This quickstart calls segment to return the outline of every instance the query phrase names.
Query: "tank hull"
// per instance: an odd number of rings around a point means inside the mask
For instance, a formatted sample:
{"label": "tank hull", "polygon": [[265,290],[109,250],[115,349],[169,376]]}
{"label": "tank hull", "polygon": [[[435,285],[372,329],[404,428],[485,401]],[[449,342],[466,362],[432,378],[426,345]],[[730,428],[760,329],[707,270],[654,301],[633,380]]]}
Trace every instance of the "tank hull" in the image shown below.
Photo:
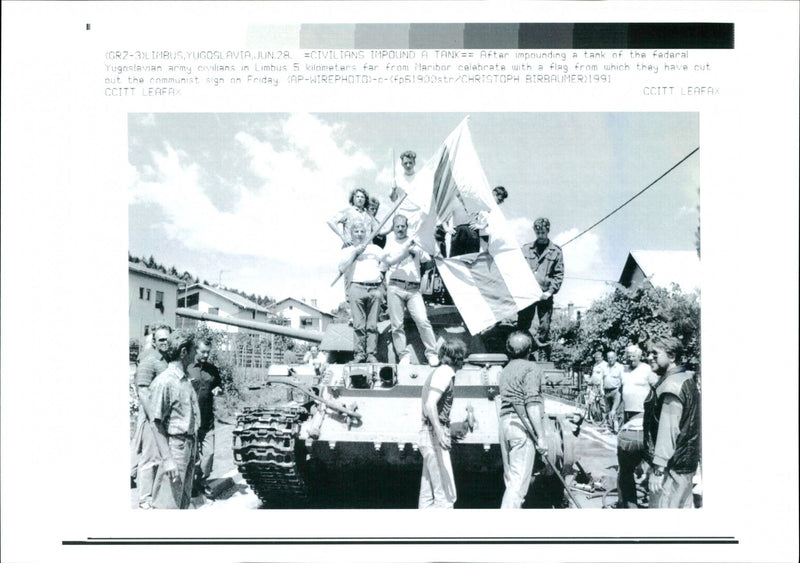
{"label": "tank hull", "polygon": [[[422,463],[417,444],[422,425],[421,408],[422,385],[433,369],[427,366],[384,364],[332,365],[327,374],[312,387],[318,401],[271,407],[269,417],[257,409],[239,416],[235,438],[235,459],[247,481],[268,507],[334,507],[343,508],[376,507],[409,508],[416,506]],[[497,378],[502,368],[498,364],[482,365],[467,364],[456,373],[451,421],[454,434],[460,422],[466,433],[452,446],[451,457],[461,507],[498,507],[503,493],[503,463],[497,411]],[[575,411],[564,403],[545,398],[547,436],[551,459],[562,474],[570,471],[570,434],[563,429],[568,425],[565,419]],[[544,481],[552,474],[542,459],[537,459],[536,471]],[[280,412],[284,408],[288,419],[259,423]],[[467,426],[468,412],[472,425]]]}

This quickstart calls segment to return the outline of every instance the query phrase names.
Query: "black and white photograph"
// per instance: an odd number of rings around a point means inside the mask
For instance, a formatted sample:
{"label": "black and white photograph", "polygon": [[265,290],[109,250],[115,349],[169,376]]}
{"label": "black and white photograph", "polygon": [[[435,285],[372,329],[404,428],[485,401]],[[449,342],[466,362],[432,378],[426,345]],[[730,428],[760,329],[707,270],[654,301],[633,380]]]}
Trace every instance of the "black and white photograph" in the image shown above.
{"label": "black and white photograph", "polygon": [[[498,508],[502,507],[593,508],[701,507],[699,125],[696,113],[477,113],[471,114],[130,114],[129,119],[129,233],[131,405],[133,507],[141,508]],[[167,368],[171,329],[194,336],[200,359],[186,365],[200,404],[200,428],[194,438],[195,466],[182,468],[184,503],[168,495],[157,502],[159,453],[148,434],[147,400],[156,412],[160,398],[149,396],[158,371]],[[449,435],[428,468],[424,452],[437,440],[423,405],[427,389],[444,368],[454,380],[443,383],[448,413],[438,413]],[[457,341],[464,349],[456,365],[443,350]],[[660,413],[670,386],[669,416]],[[427,479],[443,472],[432,492]]]}
{"label": "black and white photograph", "polygon": [[800,4],[788,2],[464,2],[460,1],[70,2],[3,0],[0,422],[0,560],[4,562],[255,562],[798,561],[798,259]]}

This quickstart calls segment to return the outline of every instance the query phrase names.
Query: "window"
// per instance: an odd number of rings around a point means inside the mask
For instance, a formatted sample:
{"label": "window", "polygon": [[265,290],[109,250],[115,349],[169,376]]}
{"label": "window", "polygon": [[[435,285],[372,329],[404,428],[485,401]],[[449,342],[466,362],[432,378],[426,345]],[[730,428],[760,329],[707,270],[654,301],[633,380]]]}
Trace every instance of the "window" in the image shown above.
{"label": "window", "polygon": [[140,287],[139,290],[139,297],[140,299],[144,299],[145,289],[146,288]]}
{"label": "window", "polygon": [[149,334],[149,325],[144,325],[144,336],[148,336]]}
{"label": "window", "polygon": [[301,328],[302,327],[310,327],[314,325],[314,319],[309,317],[304,317],[300,319]]}
{"label": "window", "polygon": [[148,287],[146,290],[146,300],[148,300],[149,301],[151,297],[151,291]]}
{"label": "window", "polygon": [[210,307],[208,310],[208,314],[217,315],[219,314],[219,308],[217,307]]}
{"label": "window", "polygon": [[157,289],[155,296],[155,306],[158,307],[162,307],[163,309],[164,296],[164,292],[162,291],[158,291]]}
{"label": "window", "polygon": [[180,297],[178,300],[178,307],[182,308],[185,307],[190,308],[199,304],[199,294],[193,294],[186,297]]}

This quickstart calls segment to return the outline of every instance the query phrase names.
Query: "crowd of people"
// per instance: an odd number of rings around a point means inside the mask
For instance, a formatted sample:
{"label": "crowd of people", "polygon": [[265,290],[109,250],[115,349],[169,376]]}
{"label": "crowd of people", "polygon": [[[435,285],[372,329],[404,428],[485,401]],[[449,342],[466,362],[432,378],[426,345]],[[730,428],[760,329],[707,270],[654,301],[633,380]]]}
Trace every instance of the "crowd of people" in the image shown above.
{"label": "crowd of people", "polygon": [[[433,259],[410,233],[417,233],[421,209],[404,195],[413,188],[416,155],[410,150],[400,156],[404,174],[392,188],[390,199],[397,204],[391,217],[380,216],[380,202],[359,187],[351,192],[348,206],[327,222],[343,243],[338,265],[350,307],[354,337],[353,363],[377,362],[378,315],[384,301],[391,326],[393,348],[398,365],[408,364],[416,359],[406,337],[404,323],[406,310],[415,323],[423,345],[426,362],[433,367],[422,386],[421,403],[422,422],[418,444],[423,463],[418,508],[453,508],[458,497],[449,452],[459,433],[451,433],[450,415],[456,374],[468,354],[464,343],[457,339],[436,340],[421,293],[422,277],[432,267]],[[692,482],[700,457],[700,395],[694,376],[681,367],[681,342],[672,337],[653,338],[647,345],[647,363],[643,362],[643,350],[634,344],[626,349],[627,367],[617,360],[616,351],[597,352],[589,385],[603,397],[605,432],[617,434],[619,508],[637,508],[636,476],[646,463],[650,507],[692,507]],[[137,486],[139,508],[188,508],[193,494],[206,493],[214,459],[214,397],[220,390],[219,370],[209,362],[212,342],[162,324],[153,330],[151,345],[142,352],[134,378],[140,407],[132,445],[131,480]],[[550,221],[542,216],[533,222],[534,240],[521,250],[542,292],[540,299],[519,312],[516,330],[509,336],[505,346],[510,360],[499,375],[497,409],[505,488],[501,508],[521,508],[529,491],[536,455],[547,456],[541,366],[530,359],[537,350],[539,360],[549,360],[549,333],[554,297],[564,278],[563,251],[549,239]],[[437,229],[437,252],[448,257],[480,251],[487,218],[456,214]],[[322,375],[329,359],[314,345],[302,359]],[[298,359],[291,341],[284,352],[283,364],[295,364]],[[492,191],[498,206],[508,198],[508,191],[500,185]],[[531,333],[534,318],[538,318],[538,327]]]}
{"label": "crowd of people", "polygon": [[[423,278],[433,267],[433,257],[423,249],[415,238],[421,219],[421,208],[405,195],[414,189],[416,154],[412,151],[404,151],[399,158],[404,172],[391,188],[390,197],[395,212],[389,217],[380,215],[380,201],[361,188],[354,189],[349,196],[350,206],[338,212],[327,223],[342,241],[338,267],[344,279],[345,294],[351,310],[354,338],[354,362],[377,362],[377,325],[380,312],[384,303],[390,320],[395,357],[401,365],[416,359],[405,335],[404,318],[407,310],[418,330],[428,365],[436,367],[439,363],[435,337],[428,318],[421,293]],[[541,298],[520,312],[517,321],[520,330],[528,331],[538,316],[538,326],[534,341],[541,359],[550,360],[549,336],[554,296],[560,289],[565,274],[562,250],[549,239],[550,221],[542,217],[533,222],[535,241],[523,247],[523,254],[542,292]],[[446,223],[437,226],[435,247],[437,254],[450,257],[479,252],[488,242],[488,219],[485,213],[471,214],[457,209]],[[492,192],[496,204],[501,205],[510,195],[504,186],[496,186]]]}
{"label": "crowd of people", "polygon": [[637,508],[640,504],[637,494],[637,481],[649,483],[649,507],[691,508],[694,503],[692,492],[693,479],[698,469],[700,460],[700,394],[695,374],[681,365],[682,345],[675,337],[655,337],[647,343],[647,363],[643,362],[644,352],[638,345],[629,345],[625,351],[627,367],[618,362],[615,351],[607,352],[605,361],[601,351],[595,352],[595,363],[588,383],[594,393],[601,394],[604,400],[604,432],[617,434],[618,480],[619,508]]}
{"label": "crowd of people", "polygon": [[221,391],[220,371],[208,361],[212,350],[212,341],[185,330],[173,330],[169,325],[158,325],[152,332],[152,345],[145,347],[140,356],[134,379],[139,406],[137,422],[131,446],[131,483],[137,490],[139,509],[187,509],[193,496],[200,493],[210,496],[208,480],[213,470],[215,442],[213,397]]}

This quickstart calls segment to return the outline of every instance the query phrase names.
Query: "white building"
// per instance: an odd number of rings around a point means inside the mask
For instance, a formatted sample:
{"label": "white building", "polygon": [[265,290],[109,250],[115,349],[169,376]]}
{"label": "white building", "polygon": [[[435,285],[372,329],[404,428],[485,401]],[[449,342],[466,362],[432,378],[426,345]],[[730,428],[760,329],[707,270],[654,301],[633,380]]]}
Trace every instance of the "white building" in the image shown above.
{"label": "white building", "polygon": [[324,332],[327,328],[329,323],[333,320],[334,316],[317,308],[315,299],[312,299],[310,304],[292,297],[288,297],[270,306],[270,310],[273,314],[282,316],[289,321],[289,325],[293,328],[310,330]]}
{"label": "white building", "polygon": [[178,290],[181,280],[156,270],[151,269],[140,263],[129,262],[129,337],[141,343],[145,334],[145,330],[155,325],[164,323],[174,327],[177,319],[175,314]]}
{"label": "white building", "polygon": [[[261,322],[272,322],[269,310],[238,294],[219,288],[200,283],[196,283],[180,289],[177,300],[178,307],[183,307],[223,318],[233,318]],[[206,321],[210,328],[230,332],[253,332],[242,328],[212,321]],[[198,321],[183,318],[179,321],[178,326],[193,326]]]}

